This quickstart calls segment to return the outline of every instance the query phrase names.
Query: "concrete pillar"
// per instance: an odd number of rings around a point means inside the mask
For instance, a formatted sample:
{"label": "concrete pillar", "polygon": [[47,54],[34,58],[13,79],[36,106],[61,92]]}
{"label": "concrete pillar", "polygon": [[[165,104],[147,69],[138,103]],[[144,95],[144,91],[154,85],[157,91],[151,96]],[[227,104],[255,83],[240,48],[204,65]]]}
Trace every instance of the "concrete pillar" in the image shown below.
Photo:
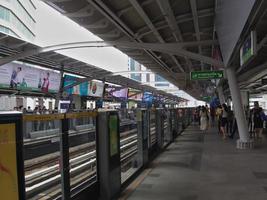
{"label": "concrete pillar", "polygon": [[217,89],[219,98],[221,104],[225,103],[225,98],[223,93],[223,89],[220,85]]}
{"label": "concrete pillar", "polygon": [[253,146],[253,142],[250,140],[249,135],[247,124],[244,111],[242,104],[240,89],[239,89],[238,85],[234,68],[227,67],[229,68],[226,69],[228,81],[231,95],[234,107],[236,120],[237,122],[239,133],[240,138],[237,142],[237,148],[252,148]]}

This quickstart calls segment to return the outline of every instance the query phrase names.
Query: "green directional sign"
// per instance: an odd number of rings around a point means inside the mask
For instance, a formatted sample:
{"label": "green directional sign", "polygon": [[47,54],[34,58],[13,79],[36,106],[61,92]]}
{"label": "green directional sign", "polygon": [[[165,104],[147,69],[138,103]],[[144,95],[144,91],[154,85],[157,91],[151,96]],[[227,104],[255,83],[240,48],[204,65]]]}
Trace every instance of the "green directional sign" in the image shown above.
{"label": "green directional sign", "polygon": [[210,96],[204,96],[203,95],[202,100],[206,102],[210,102],[212,97]]}
{"label": "green directional sign", "polygon": [[190,74],[191,81],[192,80],[204,80],[219,79],[223,78],[224,74],[223,76],[223,71],[192,71]]}

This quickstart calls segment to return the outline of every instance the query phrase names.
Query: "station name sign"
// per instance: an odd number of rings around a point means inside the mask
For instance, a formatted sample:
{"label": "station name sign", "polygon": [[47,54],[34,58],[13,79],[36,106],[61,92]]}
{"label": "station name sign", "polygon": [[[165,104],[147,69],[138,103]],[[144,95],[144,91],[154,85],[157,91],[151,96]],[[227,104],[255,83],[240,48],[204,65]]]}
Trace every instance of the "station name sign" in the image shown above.
{"label": "station name sign", "polygon": [[221,70],[217,70],[219,71],[192,71],[190,74],[190,79],[193,80],[207,80],[216,79],[220,79],[224,77],[224,72]]}

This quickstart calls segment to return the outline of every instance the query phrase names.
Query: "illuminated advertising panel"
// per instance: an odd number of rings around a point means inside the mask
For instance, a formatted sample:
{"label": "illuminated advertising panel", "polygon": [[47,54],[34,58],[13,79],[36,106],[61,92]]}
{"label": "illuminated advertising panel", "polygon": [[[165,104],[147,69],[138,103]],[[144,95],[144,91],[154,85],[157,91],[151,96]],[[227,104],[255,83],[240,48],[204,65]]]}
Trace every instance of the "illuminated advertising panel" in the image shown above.
{"label": "illuminated advertising panel", "polygon": [[20,90],[39,91],[47,93],[56,93],[59,91],[60,83],[60,74],[56,72],[49,70],[45,70],[28,66],[26,65],[15,63],[10,63],[4,65],[0,67],[0,88],[8,88]]}
{"label": "illuminated advertising panel", "polygon": [[16,142],[16,136],[15,123],[11,123],[9,124],[0,124],[0,183],[1,199],[19,200],[18,182],[17,167],[17,163]]}
{"label": "illuminated advertising panel", "polygon": [[138,90],[132,89],[130,88],[128,91],[128,99],[131,100],[142,101],[143,97],[143,92],[142,92]]}

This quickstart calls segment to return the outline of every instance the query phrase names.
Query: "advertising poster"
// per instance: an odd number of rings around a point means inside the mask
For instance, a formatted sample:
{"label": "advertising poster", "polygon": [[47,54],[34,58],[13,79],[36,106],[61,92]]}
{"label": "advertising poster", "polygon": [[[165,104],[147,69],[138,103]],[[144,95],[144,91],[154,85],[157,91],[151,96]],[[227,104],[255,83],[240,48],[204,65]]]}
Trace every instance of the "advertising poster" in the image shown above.
{"label": "advertising poster", "polygon": [[140,91],[132,89],[129,89],[128,94],[128,99],[139,101],[142,101],[143,95],[144,94]]}
{"label": "advertising poster", "polygon": [[110,155],[111,157],[117,154],[118,152],[118,131],[117,127],[118,119],[116,115],[111,115],[109,119],[109,125],[110,141]]}
{"label": "advertising poster", "polygon": [[101,82],[92,81],[88,83],[88,96],[98,97],[102,97],[103,96],[104,88],[104,84],[105,83]]}
{"label": "advertising poster", "polygon": [[17,165],[16,144],[16,135],[15,124],[0,124],[0,189],[1,199],[10,200],[18,200],[19,198],[18,186],[17,171]]}
{"label": "advertising poster", "polygon": [[123,100],[126,100],[128,95],[128,88],[124,88],[112,87],[107,87],[105,90],[105,98],[112,98],[114,97],[119,98]]}
{"label": "advertising poster", "polygon": [[[80,84],[75,86],[68,89],[67,88],[67,92],[69,95],[74,94],[74,95],[87,96],[88,94],[88,82],[84,82]],[[65,75],[64,80],[64,87],[76,83],[77,79],[78,80],[80,79],[74,76],[69,75]]]}
{"label": "advertising poster", "polygon": [[152,103],[153,101],[153,95],[151,93],[147,92],[145,92],[143,97],[143,101],[145,102]]}
{"label": "advertising poster", "polygon": [[113,92],[112,95],[115,97],[123,99],[127,99],[128,93],[128,88],[123,88],[119,90]]}
{"label": "advertising poster", "polygon": [[143,103],[147,106],[145,107],[149,107],[149,109],[152,105],[153,101],[153,95],[152,94],[148,92],[144,92],[143,98],[143,102],[141,103]]}
{"label": "advertising poster", "polygon": [[60,85],[60,74],[55,72],[36,68],[16,63],[10,63],[0,67],[0,88],[8,88],[22,90],[39,91],[47,93],[57,93],[59,89]]}
{"label": "advertising poster", "polygon": [[[86,81],[67,90],[68,94],[72,94],[82,96],[83,96],[102,97],[104,89],[104,83],[95,81],[89,81],[91,82]],[[76,82],[81,79],[74,76],[69,75],[65,75],[64,80],[64,87],[76,83]]]}

